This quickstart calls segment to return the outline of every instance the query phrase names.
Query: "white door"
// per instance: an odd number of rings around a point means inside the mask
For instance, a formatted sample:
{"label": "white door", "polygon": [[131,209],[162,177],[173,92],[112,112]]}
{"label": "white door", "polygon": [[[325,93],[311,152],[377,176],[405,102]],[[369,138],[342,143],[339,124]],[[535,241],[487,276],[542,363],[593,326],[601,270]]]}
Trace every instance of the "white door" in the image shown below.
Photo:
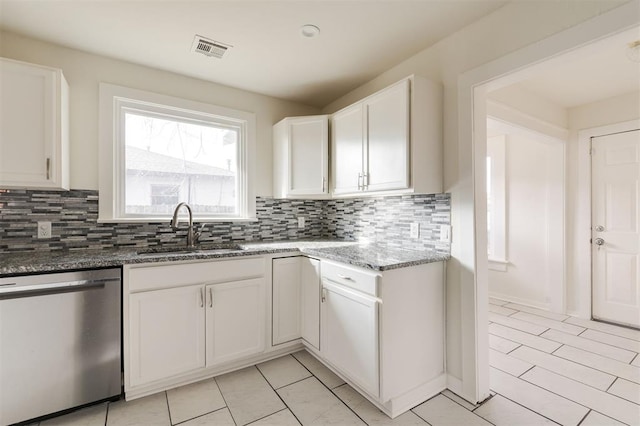
{"label": "white door", "polygon": [[409,110],[409,80],[404,80],[366,101],[366,116],[367,128],[365,150],[365,190],[374,191],[409,188],[409,140],[410,135]]}
{"label": "white door", "polygon": [[593,317],[618,323],[640,327],[640,199],[640,130],[592,138],[592,257]]}
{"label": "white door", "polygon": [[301,328],[301,336],[307,343],[316,349],[320,349],[320,261],[316,259],[301,257],[301,307],[302,311]]}
{"label": "white door", "polygon": [[301,293],[301,265],[302,257],[290,257],[273,259],[272,276],[272,296],[273,300],[272,323],[272,344],[277,345],[295,340],[301,338],[301,305],[300,301]]}
{"label": "white door", "polygon": [[333,190],[334,194],[353,193],[362,191],[363,179],[363,154],[364,128],[363,105],[358,103],[333,115],[331,119],[332,127],[332,168]]}
{"label": "white door", "polygon": [[204,288],[201,284],[177,288],[136,293],[129,296],[130,369],[129,370],[131,386],[137,386],[205,367],[205,329]]}
{"label": "white door", "polygon": [[265,342],[265,280],[261,278],[207,285],[206,290],[206,363],[207,367],[264,352]]}
{"label": "white door", "polygon": [[378,345],[378,308],[376,299],[345,287],[323,280],[322,284],[323,290],[321,339],[322,354],[327,361],[369,394],[375,397],[379,396]]}

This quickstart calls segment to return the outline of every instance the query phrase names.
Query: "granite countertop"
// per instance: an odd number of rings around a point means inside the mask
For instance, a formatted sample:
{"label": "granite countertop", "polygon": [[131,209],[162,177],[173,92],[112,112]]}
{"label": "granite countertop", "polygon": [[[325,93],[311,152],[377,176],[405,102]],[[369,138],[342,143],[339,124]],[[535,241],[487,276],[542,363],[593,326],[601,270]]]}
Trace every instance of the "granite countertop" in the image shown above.
{"label": "granite countertop", "polygon": [[451,256],[429,251],[420,251],[387,247],[377,244],[366,244],[350,241],[322,240],[294,240],[288,241],[238,243],[235,247],[231,245],[208,245],[204,243],[201,249],[193,251],[156,252],[141,247],[135,248],[118,248],[41,252],[33,251],[14,253],[0,253],[0,276],[109,267],[117,267],[128,264],[223,258],[255,255],[300,252],[311,256],[333,260],[377,271],[381,271],[446,260]]}

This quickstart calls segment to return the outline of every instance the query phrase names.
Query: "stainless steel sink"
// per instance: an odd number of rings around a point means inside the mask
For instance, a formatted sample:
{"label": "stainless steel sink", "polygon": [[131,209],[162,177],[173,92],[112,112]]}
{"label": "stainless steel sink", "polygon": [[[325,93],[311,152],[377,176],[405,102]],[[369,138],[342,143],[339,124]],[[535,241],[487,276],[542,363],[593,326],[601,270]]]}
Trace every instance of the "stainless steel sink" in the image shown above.
{"label": "stainless steel sink", "polygon": [[241,245],[233,243],[219,243],[217,244],[202,244],[192,248],[182,247],[153,247],[145,248],[135,251],[139,255],[168,254],[180,254],[201,253],[205,253],[213,251],[240,251],[245,249]]}

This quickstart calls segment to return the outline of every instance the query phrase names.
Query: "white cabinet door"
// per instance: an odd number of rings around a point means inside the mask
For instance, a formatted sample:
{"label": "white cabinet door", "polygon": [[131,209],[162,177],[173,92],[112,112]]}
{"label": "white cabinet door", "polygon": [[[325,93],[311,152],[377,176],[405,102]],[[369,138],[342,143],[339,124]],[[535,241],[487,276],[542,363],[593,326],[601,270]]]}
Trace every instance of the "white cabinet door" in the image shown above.
{"label": "white cabinet door", "polygon": [[300,316],[301,306],[300,302],[302,257],[273,258],[272,279],[272,295],[273,299],[272,320],[272,344],[275,345],[301,338]]}
{"label": "white cabinet door", "polygon": [[60,70],[0,58],[0,187],[9,188],[43,188],[68,189],[68,87]]}
{"label": "white cabinet door", "polygon": [[332,150],[333,194],[353,193],[361,191],[363,183],[363,153],[364,131],[363,103],[358,103],[337,113],[332,116]]}
{"label": "white cabinet door", "polygon": [[129,296],[130,367],[129,372],[131,385],[136,386],[196,370],[205,366],[205,330],[204,287],[200,285],[136,293]]}
{"label": "white cabinet door", "polygon": [[319,350],[320,348],[320,291],[321,287],[320,274],[320,261],[315,259],[303,257],[301,260],[301,276],[300,280],[301,284],[301,335],[305,342]]}
{"label": "white cabinet door", "polygon": [[302,198],[313,196],[324,198],[329,194],[328,171],[328,156],[329,152],[328,143],[328,115],[319,115],[317,116],[293,117],[285,118],[274,126],[273,130],[274,158],[273,156],[274,197],[279,198],[297,197]]}
{"label": "white cabinet door", "polygon": [[404,189],[409,187],[409,143],[410,139],[409,88],[409,80],[405,80],[372,97],[365,102],[367,129],[365,152],[365,191],[376,191],[398,189]]}
{"label": "white cabinet door", "polygon": [[207,367],[226,362],[239,360],[245,357],[263,352],[265,345],[265,310],[266,302],[265,289],[266,283],[263,277],[246,280],[206,285],[206,363]]}
{"label": "white cabinet door", "polygon": [[333,284],[326,280],[322,281],[323,290],[321,341],[322,355],[327,361],[369,394],[378,398],[379,388],[378,303],[376,299],[345,287]]}
{"label": "white cabinet door", "polygon": [[289,194],[294,195],[328,194],[328,116],[314,116],[308,117],[291,119],[289,126]]}

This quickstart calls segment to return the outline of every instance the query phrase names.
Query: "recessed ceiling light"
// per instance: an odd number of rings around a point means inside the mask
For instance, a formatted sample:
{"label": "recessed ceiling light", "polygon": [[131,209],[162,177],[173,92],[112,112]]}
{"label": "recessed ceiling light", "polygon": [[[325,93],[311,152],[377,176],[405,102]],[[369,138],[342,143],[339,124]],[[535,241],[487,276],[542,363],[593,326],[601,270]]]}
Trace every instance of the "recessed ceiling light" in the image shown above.
{"label": "recessed ceiling light", "polygon": [[306,24],[301,27],[301,33],[304,37],[311,38],[315,37],[319,35],[320,31],[319,27],[316,26],[311,24]]}

